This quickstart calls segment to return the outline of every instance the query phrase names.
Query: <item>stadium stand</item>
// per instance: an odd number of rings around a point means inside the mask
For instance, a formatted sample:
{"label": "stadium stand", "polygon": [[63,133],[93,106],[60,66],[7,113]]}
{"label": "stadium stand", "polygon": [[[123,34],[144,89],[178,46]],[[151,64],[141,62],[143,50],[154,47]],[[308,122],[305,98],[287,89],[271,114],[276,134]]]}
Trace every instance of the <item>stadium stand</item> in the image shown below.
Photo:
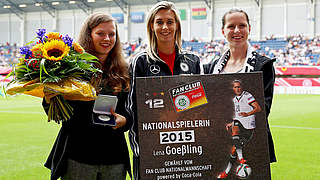
{"label": "stadium stand", "polygon": [[[320,90],[313,90],[320,88],[320,36],[310,39],[300,35],[288,37],[287,39],[266,38],[265,40],[257,41],[250,41],[251,45],[255,48],[255,50],[262,54],[276,59],[275,67],[277,76],[275,86],[280,87],[278,93],[313,93],[320,94]],[[182,48],[191,51],[199,56],[203,64],[207,64],[220,56],[227,46],[225,40],[217,40],[209,42],[202,42],[194,40],[192,41],[183,41]],[[0,45],[0,67],[3,67],[0,74],[1,76],[0,81],[5,82],[11,81],[9,79],[5,79],[5,77],[10,71],[13,64],[17,63],[20,56],[19,51],[19,47],[15,44],[11,45],[7,43]],[[144,50],[147,46],[145,42],[141,41],[135,41],[131,42],[124,42],[123,47],[127,60],[128,60],[137,53]],[[307,87],[308,91],[304,91],[303,89],[294,87]]]}
{"label": "stadium stand", "polygon": [[[292,36],[285,40],[283,39],[271,39],[259,41],[250,41],[250,44],[254,47],[256,51],[271,58],[277,58],[276,66],[316,66],[320,65],[320,59],[319,61],[320,53],[320,45],[319,36],[309,40],[298,40],[303,37],[299,36]],[[225,48],[227,43],[223,40],[215,40],[217,41],[206,42],[183,41],[183,48],[196,53],[207,63],[211,61],[208,57],[214,58],[218,58]]]}
{"label": "stadium stand", "polygon": [[[292,36],[286,40],[280,39],[276,39],[257,41],[250,41],[251,44],[258,52],[271,58],[276,58],[277,60],[275,66],[320,66],[320,37],[316,37],[307,41],[303,38],[298,38],[301,36]],[[183,41],[182,48],[188,50],[198,54],[203,61],[204,64],[209,63],[211,60],[219,57],[226,47],[226,43],[225,40],[217,40],[209,42],[187,41]],[[18,62],[18,58],[20,57],[19,51],[19,47],[15,44],[11,45],[8,43],[0,45],[0,66],[6,67]],[[143,43],[136,41],[132,42],[123,42],[123,48],[127,57],[130,57],[138,52],[146,48],[146,43]]]}

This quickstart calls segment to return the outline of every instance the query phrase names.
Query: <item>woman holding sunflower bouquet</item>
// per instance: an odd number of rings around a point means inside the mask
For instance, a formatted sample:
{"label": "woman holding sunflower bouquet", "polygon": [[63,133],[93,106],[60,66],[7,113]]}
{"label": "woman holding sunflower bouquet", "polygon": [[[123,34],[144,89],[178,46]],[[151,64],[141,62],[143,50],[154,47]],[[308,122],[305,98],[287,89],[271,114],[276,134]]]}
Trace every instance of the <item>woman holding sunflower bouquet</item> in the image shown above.
{"label": "woman holding sunflower bouquet", "polygon": [[[34,43],[34,41],[19,49],[21,54],[20,63],[16,65],[8,76],[14,76],[13,80],[6,86],[6,93],[10,95],[18,94],[22,93],[38,97],[44,97],[44,92],[48,91],[53,92],[57,95],[52,98],[48,110],[48,121],[54,120],[58,123],[68,120],[73,113],[72,107],[67,103],[65,99],[70,100],[80,100],[85,101],[94,100],[96,93],[95,88],[88,81],[97,73],[102,71],[93,65],[97,63],[97,57],[88,53],[84,52],[83,48],[71,38],[67,35],[63,37],[60,33],[54,32],[46,33],[46,29],[39,29],[37,33],[38,42]],[[30,49],[29,44],[34,44]]]}
{"label": "woman holding sunflower bouquet", "polygon": [[[93,114],[94,101],[67,101],[69,105],[73,108],[73,113],[68,121],[63,121],[60,131],[45,165],[45,166],[51,170],[51,179],[58,179],[60,176],[62,180],[74,180],[95,179],[104,180],[108,179],[117,180],[122,180],[126,179],[126,172],[130,172],[129,155],[124,133],[131,126],[127,119],[124,103],[127,97],[127,91],[129,87],[129,77],[126,63],[124,59],[116,22],[111,16],[103,13],[94,13],[85,20],[79,35],[79,44],[83,47],[85,51],[95,56],[99,59],[99,65],[102,73],[92,77],[91,81],[98,94],[111,95],[117,96],[118,102],[115,111],[110,110],[115,119],[116,123],[114,127],[95,124]],[[49,103],[57,94],[52,91],[46,91],[43,103],[44,109],[48,112]]]}

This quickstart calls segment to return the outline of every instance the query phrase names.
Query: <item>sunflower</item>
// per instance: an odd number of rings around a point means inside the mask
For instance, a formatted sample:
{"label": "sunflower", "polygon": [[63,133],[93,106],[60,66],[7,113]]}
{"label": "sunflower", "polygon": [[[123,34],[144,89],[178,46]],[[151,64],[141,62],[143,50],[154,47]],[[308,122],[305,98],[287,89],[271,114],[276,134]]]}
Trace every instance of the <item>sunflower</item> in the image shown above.
{"label": "sunflower", "polygon": [[50,32],[46,34],[47,38],[48,41],[55,40],[61,40],[61,36],[60,33],[56,32]]}
{"label": "sunflower", "polygon": [[62,41],[56,40],[52,40],[45,43],[44,44],[42,48],[43,57],[49,60],[54,61],[58,61],[62,59],[68,54],[70,50],[69,46],[68,46]]}
{"label": "sunflower", "polygon": [[42,53],[41,49],[43,46],[43,44],[41,43],[34,45],[31,49],[33,55],[36,56],[41,56]]}
{"label": "sunflower", "polygon": [[74,50],[79,53],[81,54],[85,51],[84,50],[81,46],[81,45],[75,42],[74,41],[73,46]]}

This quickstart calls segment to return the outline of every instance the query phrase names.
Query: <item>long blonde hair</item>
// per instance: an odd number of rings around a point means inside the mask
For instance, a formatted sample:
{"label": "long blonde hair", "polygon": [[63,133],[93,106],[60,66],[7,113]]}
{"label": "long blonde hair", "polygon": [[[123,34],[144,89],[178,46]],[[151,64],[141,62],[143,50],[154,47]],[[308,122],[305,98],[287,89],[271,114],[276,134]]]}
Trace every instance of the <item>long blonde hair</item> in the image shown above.
{"label": "long blonde hair", "polygon": [[172,2],[165,1],[161,1],[154,5],[150,10],[147,19],[147,34],[149,42],[149,46],[147,50],[147,54],[154,60],[160,60],[160,59],[157,53],[157,39],[155,34],[152,30],[152,25],[154,22],[155,16],[158,12],[158,11],[163,9],[170,10],[175,14],[175,20],[177,24],[177,29],[175,33],[175,45],[180,53],[182,48],[181,33],[181,21],[177,10],[175,6]]}
{"label": "long blonde hair", "polygon": [[123,55],[122,45],[121,44],[118,31],[118,26],[115,19],[111,16],[109,14],[97,12],[92,14],[87,18],[82,26],[78,39],[78,43],[85,49],[85,51],[93,55],[96,55],[96,52],[91,35],[92,30],[97,26],[102,23],[107,22],[113,22],[116,27],[116,41],[114,46],[110,52],[109,52],[108,56],[102,65],[103,73],[106,74],[106,84],[113,88],[114,93],[117,93],[124,89],[125,90],[129,90],[129,81],[128,66]]}

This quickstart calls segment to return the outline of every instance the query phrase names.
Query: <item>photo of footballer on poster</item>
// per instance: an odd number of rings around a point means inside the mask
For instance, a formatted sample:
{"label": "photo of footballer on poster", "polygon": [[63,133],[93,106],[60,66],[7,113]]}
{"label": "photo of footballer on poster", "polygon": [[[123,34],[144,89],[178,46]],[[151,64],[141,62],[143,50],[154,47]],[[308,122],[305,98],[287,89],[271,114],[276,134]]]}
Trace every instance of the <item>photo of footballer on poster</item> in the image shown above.
{"label": "photo of footballer on poster", "polygon": [[140,169],[141,180],[182,179],[194,180],[199,179],[203,180],[222,179],[270,179],[270,173],[265,112],[262,79],[262,73],[240,73],[236,74],[200,75],[185,76],[153,77],[136,78],[138,116],[139,143],[140,155]]}
{"label": "photo of footballer on poster", "polygon": [[230,151],[230,159],[226,168],[223,172],[218,175],[217,179],[226,179],[232,167],[238,159],[239,164],[235,172],[236,176],[242,179],[247,179],[250,175],[252,171],[250,167],[246,162],[243,156],[243,148],[253,136],[255,127],[256,127],[255,122],[255,113],[260,112],[261,108],[259,104],[255,99],[253,95],[248,92],[243,90],[241,84],[241,80],[232,80],[232,86],[235,96],[233,99],[234,107],[234,116],[232,122],[226,124],[226,130],[232,129],[230,133],[232,137],[232,147]]}

